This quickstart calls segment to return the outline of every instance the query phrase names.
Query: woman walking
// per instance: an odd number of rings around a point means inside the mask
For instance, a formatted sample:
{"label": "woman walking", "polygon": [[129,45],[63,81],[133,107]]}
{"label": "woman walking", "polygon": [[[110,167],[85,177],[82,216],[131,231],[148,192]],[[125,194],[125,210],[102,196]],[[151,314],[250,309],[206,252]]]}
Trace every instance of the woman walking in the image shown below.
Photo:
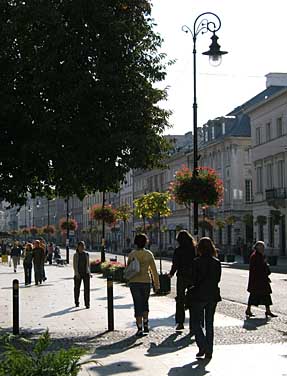
{"label": "woman walking", "polygon": [[133,277],[129,281],[129,285],[133,300],[137,329],[136,336],[141,336],[145,333],[149,332],[148,320],[149,310],[149,301],[151,282],[150,272],[151,272],[156,292],[160,289],[159,278],[156,267],[154,257],[151,251],[145,249],[148,239],[145,234],[139,234],[135,236],[134,243],[138,248],[129,253],[127,264],[128,266],[135,257],[140,265],[140,271]]}
{"label": "woman walking", "polygon": [[[207,237],[202,237],[197,246],[197,253],[199,257],[195,258],[193,267],[192,284],[190,293],[192,316],[192,326],[195,336],[195,340],[200,352],[196,354],[197,359],[204,356],[209,360],[212,356],[213,350],[214,328],[214,316],[217,304],[221,300],[219,287],[218,286],[221,276],[221,266],[220,262],[216,257],[217,255],[215,247],[211,239]],[[205,328],[205,335],[203,332],[203,325]]]}
{"label": "woman walking", "polygon": [[33,247],[31,243],[27,243],[25,247],[24,254],[24,258],[23,262],[25,279],[25,285],[30,285],[31,283],[32,264],[33,256]]}
{"label": "woman walking", "polygon": [[79,241],[76,251],[73,257],[74,281],[74,298],[76,307],[79,307],[79,302],[80,288],[82,280],[84,285],[84,300],[86,308],[89,309],[90,307],[90,271],[89,254],[85,250],[85,244],[83,241]]}
{"label": "woman walking", "polygon": [[17,240],[14,244],[12,250],[11,248],[11,253],[10,255],[13,262],[14,271],[15,273],[17,272],[17,268],[18,264],[20,264],[21,249]]}
{"label": "woman walking", "polygon": [[[193,263],[195,256],[195,241],[189,232],[185,230],[181,230],[178,234],[176,239],[179,245],[175,250],[172,263],[171,269],[169,274],[171,278],[177,272],[176,297],[176,309],[175,320],[177,325],[175,330],[180,331],[184,329],[185,313],[185,293],[188,286],[190,286],[191,282]],[[191,311],[190,313],[190,331],[191,329]]]}
{"label": "woman walking", "polygon": [[271,317],[278,317],[270,311],[270,307],[272,304],[271,293],[272,293],[269,276],[271,273],[265,259],[264,255],[264,251],[265,245],[263,241],[257,241],[252,249],[254,250],[250,257],[249,274],[249,278],[247,291],[250,293],[247,309],[245,313],[247,318],[253,317],[254,315],[251,311],[251,306],[265,305],[266,310],[265,314],[266,318]]}
{"label": "woman walking", "polygon": [[35,240],[34,242],[33,253],[34,275],[35,273],[35,284],[38,285],[39,283],[42,284],[44,276],[43,275],[44,266],[45,256],[43,249],[39,240]]}

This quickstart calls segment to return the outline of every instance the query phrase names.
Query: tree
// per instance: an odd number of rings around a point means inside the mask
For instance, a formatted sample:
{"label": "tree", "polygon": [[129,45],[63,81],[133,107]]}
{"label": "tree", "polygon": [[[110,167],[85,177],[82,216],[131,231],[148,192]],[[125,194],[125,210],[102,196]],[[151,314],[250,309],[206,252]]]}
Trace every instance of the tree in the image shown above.
{"label": "tree", "polygon": [[127,221],[131,218],[132,212],[132,208],[127,204],[121,204],[116,210],[116,215],[117,219],[123,221],[123,226],[124,224],[123,231],[123,247],[125,250],[126,246],[126,227]]}
{"label": "tree", "polygon": [[162,273],[161,250],[162,252],[161,242],[160,225],[160,221],[161,217],[167,217],[171,215],[171,211],[168,205],[170,198],[170,194],[167,192],[153,192],[146,194],[140,198],[134,200],[136,214],[140,217],[147,218],[156,218],[158,221],[158,234],[160,257],[160,273]]}
{"label": "tree", "polygon": [[1,108],[0,121],[1,142],[0,157],[0,197],[13,204],[25,204],[27,191],[32,196],[50,194],[52,187],[56,196],[69,197],[75,194],[82,199],[88,192],[115,190],[127,171],[133,168],[151,168],[157,166],[169,147],[162,134],[168,124],[169,112],[159,107],[158,103],[166,98],[166,91],[154,86],[165,78],[166,61],[164,54],[158,52],[162,42],[162,38],[153,31],[154,25],[152,18],[150,0],[99,0],[95,1],[81,0],[39,0],[19,1],[2,0],[0,4],[0,18],[1,26],[0,55]]}

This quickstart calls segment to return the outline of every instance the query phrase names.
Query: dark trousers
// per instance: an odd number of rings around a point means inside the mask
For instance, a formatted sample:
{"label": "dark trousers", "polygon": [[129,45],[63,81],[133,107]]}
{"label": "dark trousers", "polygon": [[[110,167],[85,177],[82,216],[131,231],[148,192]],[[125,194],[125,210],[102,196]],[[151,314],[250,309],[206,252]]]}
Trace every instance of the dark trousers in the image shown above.
{"label": "dark trousers", "polygon": [[43,268],[41,264],[40,265],[38,264],[34,264],[34,268],[35,282],[37,284],[43,280],[43,273],[42,275]]}
{"label": "dark trousers", "polygon": [[150,283],[133,282],[128,285],[130,285],[130,289],[134,303],[135,317],[142,317],[144,312],[149,312],[149,305],[150,287]]}
{"label": "dark trousers", "polygon": [[79,305],[79,301],[80,289],[82,280],[83,280],[84,288],[84,298],[85,306],[89,306],[90,304],[90,275],[88,274],[84,274],[86,275],[81,275],[78,277],[75,276],[74,279],[74,298],[76,306],[78,303]]}
{"label": "dark trousers", "polygon": [[[193,332],[195,335],[195,340],[197,345],[200,350],[204,350],[207,353],[212,354],[213,350],[214,328],[214,316],[217,304],[216,302],[193,302],[191,310],[192,310],[192,324]],[[205,325],[205,334],[204,334],[202,326]]]}
{"label": "dark trousers", "polygon": [[[177,292],[176,301],[176,309],[175,320],[177,324],[183,324],[185,320],[185,293],[187,288],[190,284],[188,280],[182,276],[178,275],[177,277],[176,294]],[[191,326],[191,321],[190,323],[190,328]]]}
{"label": "dark trousers", "polygon": [[31,284],[31,280],[32,268],[32,264],[28,264],[30,265],[24,265],[25,281],[25,285]]}

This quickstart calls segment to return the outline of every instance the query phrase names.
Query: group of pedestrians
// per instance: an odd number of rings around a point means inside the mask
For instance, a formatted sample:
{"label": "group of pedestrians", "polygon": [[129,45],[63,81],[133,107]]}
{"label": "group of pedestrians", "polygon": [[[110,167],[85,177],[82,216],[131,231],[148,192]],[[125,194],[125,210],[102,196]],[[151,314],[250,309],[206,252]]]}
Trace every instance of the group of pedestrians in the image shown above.
{"label": "group of pedestrians", "polygon": [[34,240],[33,243],[27,242],[22,246],[19,241],[15,241],[11,248],[10,255],[10,265],[13,263],[14,272],[17,272],[17,267],[20,263],[21,256],[23,256],[23,262],[25,281],[26,286],[31,284],[32,280],[32,269],[34,266],[34,275],[35,285],[41,284],[46,280],[45,267],[45,262],[47,261],[52,264],[53,255],[55,251],[53,243],[46,244],[45,240],[43,238],[39,240]]}
{"label": "group of pedestrians", "polygon": [[[176,294],[176,310],[175,315],[176,331],[184,330],[185,310],[189,308],[189,324],[190,334],[195,336],[195,340],[198,347],[197,358],[212,359],[214,336],[214,317],[217,305],[221,300],[219,285],[222,270],[220,262],[217,257],[217,250],[212,240],[205,236],[197,242],[187,230],[181,230],[177,236],[178,246],[175,250],[169,277],[177,275]],[[136,257],[140,265],[139,270],[129,281],[129,285],[134,304],[135,317],[137,328],[136,337],[149,332],[148,320],[149,310],[149,299],[152,282],[156,292],[160,290],[159,276],[156,269],[155,260],[152,252],[145,248],[148,242],[146,234],[140,234],[135,236],[134,244],[138,247],[129,254],[127,268]],[[258,240],[253,247],[250,259],[250,266],[248,288],[250,295],[246,312],[247,319],[255,315],[251,312],[251,306],[266,305],[266,318],[277,316],[269,310],[272,303],[270,281],[269,276],[270,272],[264,256],[264,242]]]}

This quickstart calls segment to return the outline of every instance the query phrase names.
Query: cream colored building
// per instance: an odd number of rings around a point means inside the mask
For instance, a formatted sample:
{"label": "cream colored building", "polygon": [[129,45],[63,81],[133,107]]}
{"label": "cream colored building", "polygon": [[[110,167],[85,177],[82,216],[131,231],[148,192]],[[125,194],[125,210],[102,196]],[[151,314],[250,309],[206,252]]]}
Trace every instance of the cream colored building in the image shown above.
{"label": "cream colored building", "polygon": [[271,252],[282,255],[286,254],[286,219],[287,187],[286,183],[287,169],[286,156],[287,148],[287,74],[277,73],[267,74],[267,87],[265,91],[261,93],[260,100],[250,108],[247,112],[250,118],[252,134],[252,156],[253,170],[254,192],[253,212],[254,220],[254,235],[257,240],[264,240],[267,246]]}

